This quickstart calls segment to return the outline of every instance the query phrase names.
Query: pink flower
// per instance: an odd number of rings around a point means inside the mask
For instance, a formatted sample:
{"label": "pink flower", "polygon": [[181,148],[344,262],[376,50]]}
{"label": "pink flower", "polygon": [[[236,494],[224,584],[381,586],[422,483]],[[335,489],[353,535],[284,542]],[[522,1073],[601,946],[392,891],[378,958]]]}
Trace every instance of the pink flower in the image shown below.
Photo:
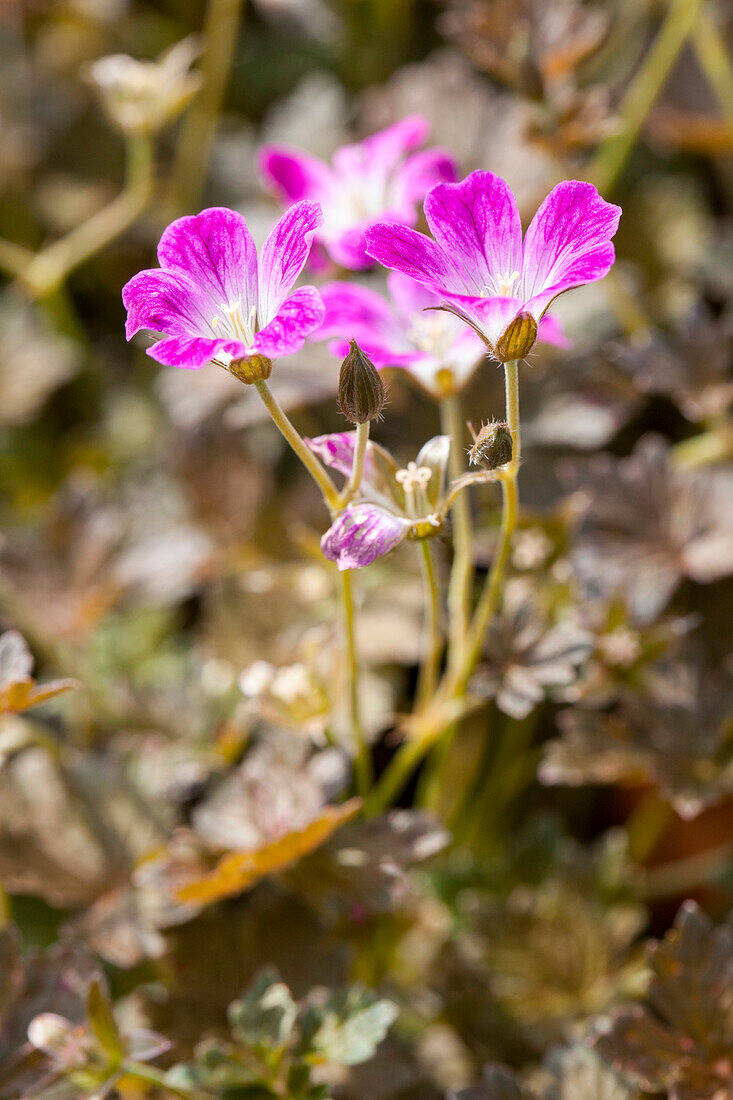
{"label": "pink flower", "polygon": [[455,179],[455,162],[446,151],[436,149],[414,152],[428,137],[428,123],[422,116],[414,115],[372,135],[360,143],[343,146],[336,151],[330,165],[309,154],[287,147],[265,146],[259,155],[259,169],[265,183],[283,203],[291,203],[304,199],[318,200],[323,207],[324,223],[318,237],[333,260],[344,267],[355,270],[372,266],[365,250],[364,231],[378,222],[414,225],[417,219],[417,207],[433,184]]}
{"label": "pink flower", "polygon": [[313,235],[323,222],[319,204],[305,200],[294,205],[279,219],[258,254],[244,218],[233,210],[215,207],[174,221],[163,233],[158,248],[159,269],[145,270],[132,277],[121,294],[127,311],[127,340],[143,328],[163,335],[147,353],[160,363],[195,370],[214,360],[228,366],[232,361],[257,356],[272,359],[295,353],[323,320],[324,308],[318,291],[309,285],[290,292],[309,255]]}
{"label": "pink flower", "polygon": [[[445,298],[396,270],[386,279],[391,302],[375,291],[354,283],[336,282],[320,288],[326,311],[323,325],[316,335],[317,339],[334,338],[330,349],[341,358],[347,354],[349,346],[347,337],[355,339],[376,366],[404,368],[435,398],[461,391],[487,353],[485,342],[460,319],[448,313],[434,311]],[[540,327],[540,338],[553,343],[564,343],[558,324],[551,317],[544,317]]]}
{"label": "pink flower", "polygon": [[423,208],[434,239],[403,226],[385,223],[372,226],[366,233],[368,254],[385,266],[409,275],[440,295],[448,308],[473,326],[498,358],[523,358],[529,347],[514,355],[503,355],[502,344],[508,340],[508,327],[521,313],[527,329],[536,331],[550,303],[562,292],[605,277],[616,258],[611,240],[618,227],[621,209],[604,201],[590,183],[566,180],[555,187],[539,208],[524,237],[514,196],[504,181],[489,171],[474,171],[460,183],[440,183],[428,193]]}
{"label": "pink flower", "polygon": [[[324,555],[342,570],[365,567],[386,554],[406,538],[424,538],[437,534],[442,524],[435,511],[444,488],[450,443],[449,436],[436,436],[425,444],[414,461],[400,470],[391,455],[376,443],[369,440],[359,498],[338,514],[322,538],[321,545]],[[323,463],[348,478],[353,465],[356,432],[341,432],[309,439],[305,442]]]}

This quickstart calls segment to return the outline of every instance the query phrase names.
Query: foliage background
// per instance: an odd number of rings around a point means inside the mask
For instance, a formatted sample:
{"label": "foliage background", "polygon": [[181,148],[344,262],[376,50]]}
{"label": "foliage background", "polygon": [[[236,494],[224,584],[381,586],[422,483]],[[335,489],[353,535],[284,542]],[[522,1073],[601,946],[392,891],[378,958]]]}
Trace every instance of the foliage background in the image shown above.
{"label": "foliage background", "polygon": [[[83,1020],[89,983],[102,964],[122,1029],[153,1028],[174,1045],[153,1058],[151,1078],[117,1076],[123,1096],[164,1095],[179,1086],[217,1096],[299,1094],[286,1066],[303,1058],[313,1079],[348,1097],[433,1097],[478,1082],[484,1062],[507,1063],[541,1096],[722,1098],[730,1094],[732,946],[721,930],[733,891],[733,743],[729,709],[731,375],[733,135],[730,12],[715,3],[653,2],[342,0],[168,0],[6,0],[0,7],[0,237],[34,253],[95,216],[122,186],[124,147],[86,76],[90,61],[114,53],[149,59],[192,33],[200,35],[202,87],[180,118],[156,138],[155,187],[130,225],[50,291],[13,276],[12,247],[0,298],[0,625],[26,637],[39,681],[72,676],[82,687],[29,713],[10,703],[0,721],[0,867],[6,925],[0,962],[0,1096],[17,1097],[50,1087],[90,1096],[101,1082],[33,1054],[24,1037],[29,1020],[44,1010]],[[432,121],[432,142],[452,148],[464,171],[491,167],[515,187],[525,219],[558,178],[589,178],[624,209],[613,276],[559,303],[573,349],[537,351],[521,378],[526,451],[521,477],[523,515],[503,611],[489,639],[480,680],[486,702],[465,721],[441,772],[424,772],[401,793],[398,815],[372,822],[353,820],[279,876],[255,874],[226,900],[187,909],[174,892],[195,841],[213,855],[254,849],[308,827],[350,792],[344,753],[323,748],[326,728],[344,745],[342,642],[332,570],[317,548],[324,518],[317,495],[242,386],[219,371],[163,371],[124,338],[120,286],[151,261],[160,231],[173,216],[216,203],[240,208],[261,238],[276,209],[257,181],[253,154],[263,141],[287,141],[326,157],[341,144],[418,109]],[[194,1063],[203,1036],[225,1034],[226,1008],[264,967],[277,966],[294,997],[359,981],[399,1008],[398,1020],[373,1061],[357,1069],[347,1040],[295,1053],[290,1031],[263,1033],[261,1000],[221,1057],[239,1061],[260,1050],[258,1094],[227,1075],[164,1079],[173,1063]],[[409,707],[420,654],[421,599],[417,567],[406,547],[357,578],[365,711],[378,771],[395,751],[394,717]],[[272,384],[305,435],[342,429],[334,395],[338,365],[319,344],[277,367]],[[438,427],[434,404],[393,371],[388,412],[375,437],[406,461]],[[663,935],[689,968],[683,1003],[697,994],[719,1014],[694,1025],[645,962],[644,942]],[[291,685],[279,697],[242,696],[236,677],[258,659],[291,669]],[[477,373],[465,402],[475,422],[501,413],[501,377],[490,363]],[[392,1019],[383,999],[374,1021],[356,995],[341,1012],[369,1056]],[[582,663],[559,657],[552,632],[569,619],[592,640]],[[497,501],[476,497],[481,567],[490,559]],[[518,1096],[519,1083],[490,1070],[477,1096]],[[448,537],[438,547],[443,570],[451,557]]]}

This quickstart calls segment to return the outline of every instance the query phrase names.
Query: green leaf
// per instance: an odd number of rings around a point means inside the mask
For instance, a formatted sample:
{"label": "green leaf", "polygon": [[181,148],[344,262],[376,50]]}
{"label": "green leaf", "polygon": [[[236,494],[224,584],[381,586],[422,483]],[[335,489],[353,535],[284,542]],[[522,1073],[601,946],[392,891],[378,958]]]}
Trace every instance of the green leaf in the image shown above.
{"label": "green leaf", "polygon": [[286,1046],[292,1034],[297,1015],[297,1007],[287,986],[280,980],[276,971],[267,969],[260,974],[241,999],[232,1003],[229,1008],[229,1021],[234,1037],[245,1044],[280,1049]]}
{"label": "green leaf", "polygon": [[354,987],[345,992],[333,995],[319,1013],[318,1007],[304,1018],[302,1026],[304,1040],[309,1047],[309,1053],[315,1059],[343,1065],[357,1065],[371,1058],[397,1016],[398,1010],[392,1002],[385,1000],[375,1000],[369,992],[359,987]]}

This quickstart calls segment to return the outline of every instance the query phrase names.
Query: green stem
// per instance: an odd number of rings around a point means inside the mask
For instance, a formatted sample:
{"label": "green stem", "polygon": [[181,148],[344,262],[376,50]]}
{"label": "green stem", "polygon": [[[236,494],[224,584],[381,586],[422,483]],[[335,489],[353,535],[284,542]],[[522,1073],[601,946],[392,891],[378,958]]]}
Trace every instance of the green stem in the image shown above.
{"label": "green stem", "polygon": [[195,206],[202,192],[220,113],[229,80],[238,40],[244,0],[209,0],[203,31],[204,45],[199,71],[202,77],[202,88],[187,113],[182,125],[177,145],[170,199],[170,212],[172,217]]}
{"label": "green stem", "polygon": [[341,496],[340,504],[345,505],[357,494],[363,477],[365,462],[370,431],[370,421],[356,425],[356,439],[351,474]]}
{"label": "green stem", "polygon": [[0,928],[4,927],[12,922],[12,901],[10,896],[0,882]]}
{"label": "green stem", "polygon": [[424,650],[419,673],[416,697],[416,704],[418,708],[424,707],[431,699],[435,691],[442,648],[442,638],[440,628],[440,593],[436,575],[432,551],[428,540],[422,538],[418,543],[425,595],[425,632]]}
{"label": "green stem", "polygon": [[364,798],[372,785],[372,766],[370,750],[363,731],[359,700],[359,671],[355,631],[355,620],[350,570],[343,570],[341,574],[347,657],[348,689],[351,726],[355,747],[355,774],[358,793]]}
{"label": "green stem", "polygon": [[104,248],[130,226],[140,215],[149,203],[152,195],[154,157],[152,141],[148,136],[132,136],[126,140],[126,180],[123,190],[112,202],[59,240],[37,253],[18,274],[19,280],[33,297],[44,298],[58,291],[72,271]]}
{"label": "green stem", "polygon": [[704,0],[672,0],[665,20],[645,60],[628,89],[619,112],[620,129],[605,140],[597,152],[587,174],[605,195],[613,190],[638,139],[642,126],[662,89],[686,41],[693,31]]}
{"label": "green stem", "polygon": [[339,506],[339,494],[333,482],[314,454],[310,450],[287,416],[268,386],[266,381],[261,380],[254,383],[262,400],[272,419],[292,449],[306,468],[318,486],[330,511],[336,510]]}
{"label": "green stem", "polygon": [[521,456],[517,360],[505,363],[506,419],[513,438],[513,454],[511,462],[503,469],[501,479],[503,498],[502,518],[499,539],[491,569],[469,628],[460,666],[448,670],[430,705],[419,718],[418,733],[409,738],[393,758],[369,800],[369,811],[377,813],[390,804],[405,784],[411,773],[438,738],[450,737],[458,703],[463,695],[478,657],[496,605],[517,519],[518,507],[517,477]]}
{"label": "green stem", "polygon": [[[454,668],[461,659],[471,613],[471,593],[473,581],[473,535],[468,494],[458,493],[452,502],[453,538],[454,554],[449,583],[447,602],[448,610],[449,666]],[[440,407],[442,432],[450,437],[449,471],[451,480],[456,481],[464,471],[462,448],[464,428],[460,399],[457,395],[449,395],[442,399]]]}

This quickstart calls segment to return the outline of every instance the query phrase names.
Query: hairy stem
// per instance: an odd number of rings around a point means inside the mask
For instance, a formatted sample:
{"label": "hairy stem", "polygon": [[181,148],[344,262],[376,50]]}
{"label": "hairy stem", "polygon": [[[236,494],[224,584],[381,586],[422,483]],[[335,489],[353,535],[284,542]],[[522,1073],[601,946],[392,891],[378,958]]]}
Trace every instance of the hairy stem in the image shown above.
{"label": "hairy stem", "polygon": [[254,383],[265,406],[275,424],[318,486],[330,511],[336,510],[339,505],[339,494],[333,482],[326,471],[316,457],[310,450],[287,416],[268,386],[266,381],[261,380]]}
{"label": "hairy stem", "polygon": [[442,648],[442,638],[440,628],[440,594],[431,547],[428,540],[422,538],[418,543],[425,595],[425,632],[424,650],[419,672],[416,699],[417,708],[422,708],[428,703],[434,694],[436,685]]}
{"label": "hairy stem", "polygon": [[589,170],[589,176],[605,194],[614,188],[638,139],[641,129],[685,43],[694,30],[704,0],[672,0],[665,20],[644,62],[628,88],[620,109],[620,126],[618,131],[607,138],[599,148]]}
{"label": "hairy stem", "polygon": [[372,766],[369,746],[365,738],[361,718],[359,695],[359,671],[355,632],[355,620],[350,569],[340,573],[342,580],[342,598],[344,613],[347,660],[349,707],[352,734],[355,745],[355,776],[358,793],[364,798],[372,785]]}
{"label": "hairy stem", "polygon": [[[473,537],[469,499],[465,493],[458,493],[452,503],[453,537],[454,557],[450,576],[447,601],[448,611],[449,667],[455,667],[461,659],[471,612],[471,592],[473,580]],[[440,408],[442,432],[450,437],[449,473],[452,481],[457,480],[464,471],[462,452],[464,428],[460,399],[456,394],[443,398]]]}
{"label": "hairy stem", "polygon": [[218,121],[230,75],[238,39],[244,0],[209,0],[203,31],[204,44],[200,68],[202,88],[185,117],[178,140],[170,199],[170,214],[174,216],[196,205],[203,188]]}

